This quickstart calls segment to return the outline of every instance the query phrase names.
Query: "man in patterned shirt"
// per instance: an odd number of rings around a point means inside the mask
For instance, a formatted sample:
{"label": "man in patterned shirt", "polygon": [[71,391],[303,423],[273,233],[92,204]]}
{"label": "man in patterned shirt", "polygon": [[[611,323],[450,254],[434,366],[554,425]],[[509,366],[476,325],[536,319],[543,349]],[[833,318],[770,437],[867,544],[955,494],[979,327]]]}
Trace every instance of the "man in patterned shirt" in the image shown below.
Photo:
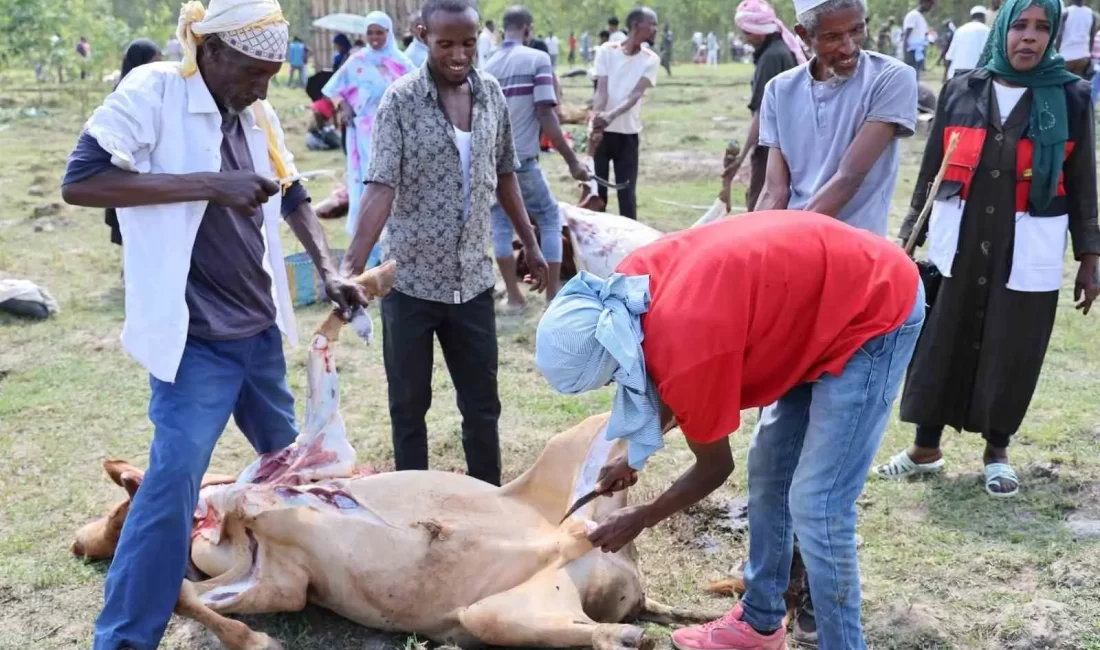
{"label": "man in patterned shirt", "polygon": [[349,270],[361,270],[373,245],[381,237],[384,259],[396,260],[398,268],[394,289],[382,302],[384,360],[389,386],[389,406],[397,470],[428,469],[426,414],[431,402],[433,335],[438,338],[454,384],[463,418],[462,434],[469,475],[499,486],[501,470],[498,425],[501,407],[497,387],[498,356],[493,291],[495,280],[489,251],[491,206],[498,200],[511,221],[531,263],[533,288],[540,291],[546,283],[547,266],[532,230],[515,173],[519,167],[506,100],[496,80],[473,69],[476,58],[479,16],[469,0],[429,0],[422,8],[421,36],[430,48],[426,65],[395,82],[383,97],[376,117],[372,159],[366,178],[367,186],[359,208],[359,225],[345,261]]}

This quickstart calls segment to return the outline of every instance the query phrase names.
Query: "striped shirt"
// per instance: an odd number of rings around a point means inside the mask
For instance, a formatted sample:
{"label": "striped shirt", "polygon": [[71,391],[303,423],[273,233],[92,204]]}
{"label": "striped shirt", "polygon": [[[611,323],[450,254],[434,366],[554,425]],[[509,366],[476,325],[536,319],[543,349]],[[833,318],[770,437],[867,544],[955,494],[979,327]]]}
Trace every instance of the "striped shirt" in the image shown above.
{"label": "striped shirt", "polygon": [[553,83],[553,68],[548,54],[523,45],[513,40],[507,40],[493,55],[483,69],[496,78],[499,82],[508,105],[518,158],[522,161],[539,157],[540,126],[536,114],[536,105],[544,104],[553,106],[557,104]]}

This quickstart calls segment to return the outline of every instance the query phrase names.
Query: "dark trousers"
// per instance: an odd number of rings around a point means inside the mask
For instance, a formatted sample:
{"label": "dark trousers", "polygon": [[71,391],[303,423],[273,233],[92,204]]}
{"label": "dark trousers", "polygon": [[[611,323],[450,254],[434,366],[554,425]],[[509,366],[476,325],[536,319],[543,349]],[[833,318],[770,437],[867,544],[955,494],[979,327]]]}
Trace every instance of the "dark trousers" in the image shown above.
{"label": "dark trousers", "polygon": [[497,386],[498,353],[493,293],[491,289],[463,304],[451,304],[420,299],[393,290],[381,301],[384,361],[388,382],[389,405],[396,470],[428,470],[428,453],[426,415],[432,400],[431,385],[434,349],[434,336],[438,339],[457,394],[457,404],[462,415],[462,439],[469,475],[494,485],[500,485],[501,465],[498,425],[501,408]]}
{"label": "dark trousers", "polygon": [[[595,174],[606,180],[611,180],[609,175],[612,162],[614,165],[614,184],[630,183],[624,189],[618,190],[619,211],[621,216],[636,220],[636,188],[639,165],[639,135],[605,132],[603,138],[594,155]],[[608,196],[608,189],[602,185],[598,185],[598,195],[606,203]]]}
{"label": "dark trousers", "polygon": [[766,176],[767,162],[769,152],[769,148],[758,144],[750,155],[750,181],[748,190],[746,196],[746,207],[749,212],[753,212],[762,192]]}

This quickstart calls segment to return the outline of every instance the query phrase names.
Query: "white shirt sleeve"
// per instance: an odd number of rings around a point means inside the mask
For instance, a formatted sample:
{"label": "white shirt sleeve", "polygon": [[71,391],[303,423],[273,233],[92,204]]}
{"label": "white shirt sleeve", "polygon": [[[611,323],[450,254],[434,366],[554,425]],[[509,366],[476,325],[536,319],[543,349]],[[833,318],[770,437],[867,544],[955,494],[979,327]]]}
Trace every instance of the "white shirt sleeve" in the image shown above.
{"label": "white shirt sleeve", "polygon": [[84,128],[112,157],[111,163],[124,170],[141,173],[149,173],[151,153],[157,142],[164,88],[164,73],[155,66],[141,66],[132,71],[92,114]]}
{"label": "white shirt sleeve", "polygon": [[773,78],[766,85],[760,111],[760,129],[758,141],[760,145],[779,149],[778,119],[776,105],[775,83]]}
{"label": "white shirt sleeve", "polygon": [[903,32],[911,29],[916,33],[919,29],[918,20],[919,14],[914,10],[906,14],[903,23]]}

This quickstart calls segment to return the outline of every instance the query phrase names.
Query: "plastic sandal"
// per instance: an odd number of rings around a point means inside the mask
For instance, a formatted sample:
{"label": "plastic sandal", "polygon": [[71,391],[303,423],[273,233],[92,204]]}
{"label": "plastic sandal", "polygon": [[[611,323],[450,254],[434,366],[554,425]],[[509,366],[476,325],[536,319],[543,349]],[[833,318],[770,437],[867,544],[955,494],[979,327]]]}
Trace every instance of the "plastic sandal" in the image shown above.
{"label": "plastic sandal", "polygon": [[929,474],[942,472],[946,462],[942,458],[930,463],[916,463],[908,456],[907,452],[903,451],[893,457],[886,463],[876,468],[875,472],[880,478],[894,480]]}
{"label": "plastic sandal", "polygon": [[[985,488],[988,494],[996,498],[1006,498],[1015,496],[1019,491],[1019,479],[1017,474],[1013,468],[1008,464],[1004,463],[992,463],[985,466],[984,470]],[[993,488],[1002,482],[1010,482],[1013,486],[1010,491],[998,491]]]}

